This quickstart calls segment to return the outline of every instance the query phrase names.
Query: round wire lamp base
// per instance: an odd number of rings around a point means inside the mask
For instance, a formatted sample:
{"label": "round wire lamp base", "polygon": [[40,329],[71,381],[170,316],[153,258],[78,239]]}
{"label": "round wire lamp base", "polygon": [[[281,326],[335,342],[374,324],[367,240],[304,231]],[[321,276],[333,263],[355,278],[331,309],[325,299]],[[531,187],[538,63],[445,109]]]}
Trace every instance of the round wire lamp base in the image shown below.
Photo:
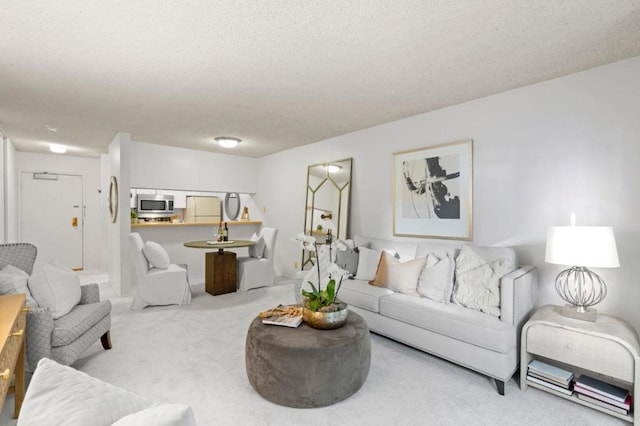
{"label": "round wire lamp base", "polygon": [[607,288],[605,283],[600,276],[585,267],[575,267],[575,266],[561,272],[556,278],[555,283],[556,290],[562,299],[569,303],[573,312],[565,312],[568,310],[563,310],[563,315],[591,321],[595,321],[595,311],[588,308],[601,302],[606,296],[607,292]]}

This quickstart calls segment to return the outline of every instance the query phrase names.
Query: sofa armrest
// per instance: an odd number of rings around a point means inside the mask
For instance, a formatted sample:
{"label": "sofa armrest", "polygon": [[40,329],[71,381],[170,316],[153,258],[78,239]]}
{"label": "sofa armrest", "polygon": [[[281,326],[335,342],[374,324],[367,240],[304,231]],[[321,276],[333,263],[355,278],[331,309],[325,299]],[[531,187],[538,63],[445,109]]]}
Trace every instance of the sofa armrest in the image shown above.
{"label": "sofa armrest", "polygon": [[54,321],[52,315],[48,309],[44,308],[36,308],[30,310],[27,315],[26,352],[27,362],[27,369],[30,373],[34,371],[39,360],[43,358],[51,358],[51,340],[54,327]]}
{"label": "sofa armrest", "polygon": [[516,270],[508,274],[501,278],[501,320],[514,326],[518,332],[531,314],[534,308],[536,300],[538,277],[537,269],[533,266],[521,266]]}
{"label": "sofa armrest", "polygon": [[96,303],[100,301],[100,297],[99,288],[98,284],[92,283],[94,284],[87,284],[81,286],[81,298],[79,304],[87,304]]}

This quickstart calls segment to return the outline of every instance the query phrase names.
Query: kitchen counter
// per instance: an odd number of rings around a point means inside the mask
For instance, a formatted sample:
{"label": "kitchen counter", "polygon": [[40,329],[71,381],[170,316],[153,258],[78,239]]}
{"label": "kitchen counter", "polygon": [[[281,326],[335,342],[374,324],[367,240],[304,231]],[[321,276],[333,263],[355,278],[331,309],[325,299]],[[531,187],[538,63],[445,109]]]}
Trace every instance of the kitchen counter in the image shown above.
{"label": "kitchen counter", "polygon": [[[130,228],[138,228],[147,227],[151,228],[162,227],[173,227],[196,226],[218,226],[219,222],[198,222],[200,223],[192,222],[187,223],[183,222],[181,223],[163,222],[141,222],[136,224],[132,223]],[[262,221],[250,221],[227,221],[228,226],[241,225],[261,225]],[[221,223],[225,223],[224,221]]]}

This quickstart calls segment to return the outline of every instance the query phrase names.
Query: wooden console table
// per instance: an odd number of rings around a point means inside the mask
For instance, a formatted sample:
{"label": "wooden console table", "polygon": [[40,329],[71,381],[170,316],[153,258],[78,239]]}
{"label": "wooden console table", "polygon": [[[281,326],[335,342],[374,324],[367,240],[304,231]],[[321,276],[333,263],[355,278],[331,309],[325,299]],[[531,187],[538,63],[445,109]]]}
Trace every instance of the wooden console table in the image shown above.
{"label": "wooden console table", "polygon": [[216,242],[203,240],[201,241],[192,241],[183,243],[185,247],[204,249],[217,249],[217,252],[207,252],[205,255],[205,290],[212,295],[217,295],[235,292],[237,288],[237,269],[236,254],[233,252],[225,252],[224,249],[250,247],[255,245],[255,241],[245,240],[237,240],[218,243]]}
{"label": "wooden console table", "polygon": [[0,413],[3,407],[6,396],[10,389],[11,378],[15,377],[15,384],[12,389],[15,393],[14,418],[18,417],[25,393],[25,346],[26,314],[27,310],[25,306],[26,296],[22,294],[0,296]]}

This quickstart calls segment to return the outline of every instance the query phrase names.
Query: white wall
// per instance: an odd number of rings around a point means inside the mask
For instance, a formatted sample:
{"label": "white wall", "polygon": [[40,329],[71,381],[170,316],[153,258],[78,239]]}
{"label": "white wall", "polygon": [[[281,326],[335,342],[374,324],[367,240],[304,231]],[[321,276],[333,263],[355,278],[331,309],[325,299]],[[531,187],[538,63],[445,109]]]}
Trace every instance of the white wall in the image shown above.
{"label": "white wall", "polygon": [[516,247],[521,264],[533,264],[540,269],[540,304],[564,302],[555,294],[553,279],[564,267],[544,264],[544,245],[547,226],[568,225],[570,213],[576,212],[578,225],[611,225],[615,228],[621,268],[596,270],[609,285],[609,295],[598,307],[599,311],[621,316],[640,329],[640,314],[638,310],[640,265],[636,258],[640,229],[636,214],[640,209],[640,195],[636,188],[640,178],[637,162],[640,157],[640,57],[576,74],[364,130],[310,145],[261,158],[260,184],[256,197],[261,205],[268,205],[268,223],[279,228],[276,264],[279,274],[294,275],[293,264],[300,259],[300,250],[292,238],[303,229],[306,173],[307,165],[353,156],[353,182],[351,204],[350,234],[392,238],[392,153],[465,139],[473,139],[474,244]]}
{"label": "white wall", "polygon": [[255,193],[257,185],[258,159],[220,154],[196,150],[137,142],[131,142],[131,186],[137,188],[156,188],[172,190]]}
{"label": "white wall", "polygon": [[16,151],[14,146],[9,139],[3,137],[2,152],[2,168],[1,177],[3,188],[2,203],[2,219],[0,222],[2,225],[2,236],[0,240],[7,243],[18,242],[18,196],[17,191],[18,173],[16,167]]}
{"label": "white wall", "polygon": [[[101,222],[100,200],[101,196],[100,167],[100,161],[96,159],[63,155],[38,154],[25,152],[15,152],[17,175],[23,172],[48,172],[54,174],[64,174],[81,175],[84,179],[84,202],[86,207],[85,214],[84,234],[85,270],[100,270],[102,253],[100,243],[103,237]],[[19,192],[20,183],[16,180],[10,187]],[[16,198],[16,215],[18,202],[17,202],[19,194]],[[18,221],[16,220],[16,233],[18,228]]]}

